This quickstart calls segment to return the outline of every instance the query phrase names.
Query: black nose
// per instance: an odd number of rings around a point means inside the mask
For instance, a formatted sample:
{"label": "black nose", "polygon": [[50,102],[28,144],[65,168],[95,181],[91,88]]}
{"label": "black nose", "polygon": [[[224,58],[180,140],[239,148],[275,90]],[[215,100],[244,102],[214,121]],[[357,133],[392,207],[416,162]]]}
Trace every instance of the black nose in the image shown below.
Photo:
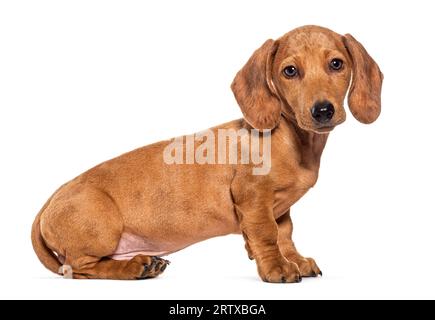
{"label": "black nose", "polygon": [[311,114],[314,120],[319,123],[324,124],[330,121],[332,118],[335,112],[334,106],[328,101],[321,101],[323,102],[318,102],[313,106],[311,110]]}

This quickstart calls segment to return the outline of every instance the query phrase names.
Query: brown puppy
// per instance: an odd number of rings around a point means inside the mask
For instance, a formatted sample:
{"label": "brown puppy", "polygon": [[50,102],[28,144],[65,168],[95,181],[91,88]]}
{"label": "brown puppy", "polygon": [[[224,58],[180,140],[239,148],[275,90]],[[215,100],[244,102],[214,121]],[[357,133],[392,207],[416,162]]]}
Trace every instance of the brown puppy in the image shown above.
{"label": "brown puppy", "polygon": [[[212,237],[235,233],[243,233],[249,257],[256,260],[260,277],[268,282],[299,282],[303,276],[317,276],[321,272],[313,259],[305,258],[298,253],[291,239],[293,227],[288,209],[316,183],[321,155],[330,131],[345,120],[343,102],[350,83],[348,102],[352,114],[362,123],[372,123],[380,114],[382,75],[377,65],[360,43],[350,35],[342,36],[327,29],[315,26],[306,26],[291,31],[277,40],[267,40],[253,55],[235,77],[232,89],[245,118],[210,129],[209,133],[218,135],[223,129],[274,129],[257,135],[257,142],[265,144],[268,132],[271,137],[271,169],[264,174],[254,174],[252,169],[258,165],[251,160],[242,164],[213,161],[220,155],[209,155],[208,164],[193,163],[182,157],[184,164],[171,164],[164,160],[166,151],[173,141],[164,141],[138,149],[96,166],[58,189],[38,214],[32,228],[32,243],[41,262],[51,271],[61,274],[70,267],[74,278],[137,279],[158,276],[165,268],[168,262],[159,257]],[[229,145],[240,147],[244,134],[240,134]],[[188,149],[189,137],[182,138],[182,147]],[[196,149],[205,140],[197,138],[193,143]]]}

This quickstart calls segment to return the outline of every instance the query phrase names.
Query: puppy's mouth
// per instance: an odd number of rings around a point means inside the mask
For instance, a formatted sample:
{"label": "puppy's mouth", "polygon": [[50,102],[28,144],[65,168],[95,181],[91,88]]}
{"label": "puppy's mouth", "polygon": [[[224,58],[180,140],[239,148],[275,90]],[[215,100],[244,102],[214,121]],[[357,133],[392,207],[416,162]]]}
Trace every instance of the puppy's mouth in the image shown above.
{"label": "puppy's mouth", "polygon": [[307,124],[302,121],[297,121],[300,128],[304,130],[313,132],[319,134],[326,134],[330,132],[334,129],[336,125],[334,124],[329,124],[321,126],[318,126],[312,123]]}
{"label": "puppy's mouth", "polygon": [[299,127],[304,130],[313,132],[319,134],[326,134],[332,131],[335,127],[339,125],[345,121],[344,119],[341,119],[337,121],[333,121],[324,125],[320,125],[313,123],[311,123],[307,124],[302,121],[300,123],[298,120]]}
{"label": "puppy's mouth", "polygon": [[313,131],[320,134],[325,134],[330,132],[336,127],[334,126],[323,126],[319,128],[314,128]]}
{"label": "puppy's mouth", "polygon": [[302,116],[294,113],[294,118],[298,126],[302,129],[306,131],[310,131],[319,134],[326,134],[330,132],[337,126],[343,123],[346,119],[346,114],[338,114],[330,121],[326,123],[319,123],[315,121],[309,116]]}
{"label": "puppy's mouth", "polygon": [[313,131],[320,134],[325,134],[330,132],[336,127],[346,121],[346,116],[340,115],[341,116],[334,117],[330,122],[323,124],[317,124],[317,122],[314,126]]}

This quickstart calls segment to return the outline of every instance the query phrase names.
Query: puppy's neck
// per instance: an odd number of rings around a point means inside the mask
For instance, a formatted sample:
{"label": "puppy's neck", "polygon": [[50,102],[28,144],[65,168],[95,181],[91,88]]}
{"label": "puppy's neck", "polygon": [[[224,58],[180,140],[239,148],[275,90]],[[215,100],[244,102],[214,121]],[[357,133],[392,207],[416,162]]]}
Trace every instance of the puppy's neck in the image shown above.
{"label": "puppy's neck", "polygon": [[329,135],[328,133],[320,134],[300,128],[295,119],[291,117],[284,116],[284,120],[286,124],[290,127],[295,134],[295,138],[298,144],[301,157],[301,165],[309,169],[317,169],[320,165],[320,160]]}

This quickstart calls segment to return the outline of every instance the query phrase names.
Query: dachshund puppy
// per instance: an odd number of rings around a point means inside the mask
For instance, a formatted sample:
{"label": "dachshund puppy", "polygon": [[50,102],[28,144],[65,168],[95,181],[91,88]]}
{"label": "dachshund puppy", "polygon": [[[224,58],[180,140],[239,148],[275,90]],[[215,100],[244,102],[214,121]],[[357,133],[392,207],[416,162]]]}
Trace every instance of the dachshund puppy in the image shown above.
{"label": "dachshund puppy", "polygon": [[[60,187],[47,202],[37,216],[32,228],[32,243],[38,257],[45,267],[56,273],[74,278],[125,279],[139,279],[156,277],[164,271],[168,262],[161,257],[208,238],[230,234],[242,234],[249,257],[255,259],[261,279],[268,282],[288,283],[301,281],[302,277],[314,277],[322,273],[315,261],[299,254],[292,240],[293,225],[290,216],[290,207],[316,183],[321,156],[330,132],[346,118],[343,102],[348,91],[348,104],[351,112],[360,122],[368,124],[376,120],[380,113],[382,74],[378,66],[361,44],[350,35],[343,36],[318,26],[305,26],[291,31],[276,40],[267,40],[251,57],[237,74],[231,87],[244,118],[215,127],[194,136],[188,136],[160,142],[140,148],[98,165]],[[245,157],[247,150],[253,152],[255,144],[264,146],[257,150],[268,166],[256,173],[259,163],[252,157]],[[222,145],[223,141],[225,147],[217,152],[212,149]],[[243,146],[243,142],[248,140],[251,144]]]}

